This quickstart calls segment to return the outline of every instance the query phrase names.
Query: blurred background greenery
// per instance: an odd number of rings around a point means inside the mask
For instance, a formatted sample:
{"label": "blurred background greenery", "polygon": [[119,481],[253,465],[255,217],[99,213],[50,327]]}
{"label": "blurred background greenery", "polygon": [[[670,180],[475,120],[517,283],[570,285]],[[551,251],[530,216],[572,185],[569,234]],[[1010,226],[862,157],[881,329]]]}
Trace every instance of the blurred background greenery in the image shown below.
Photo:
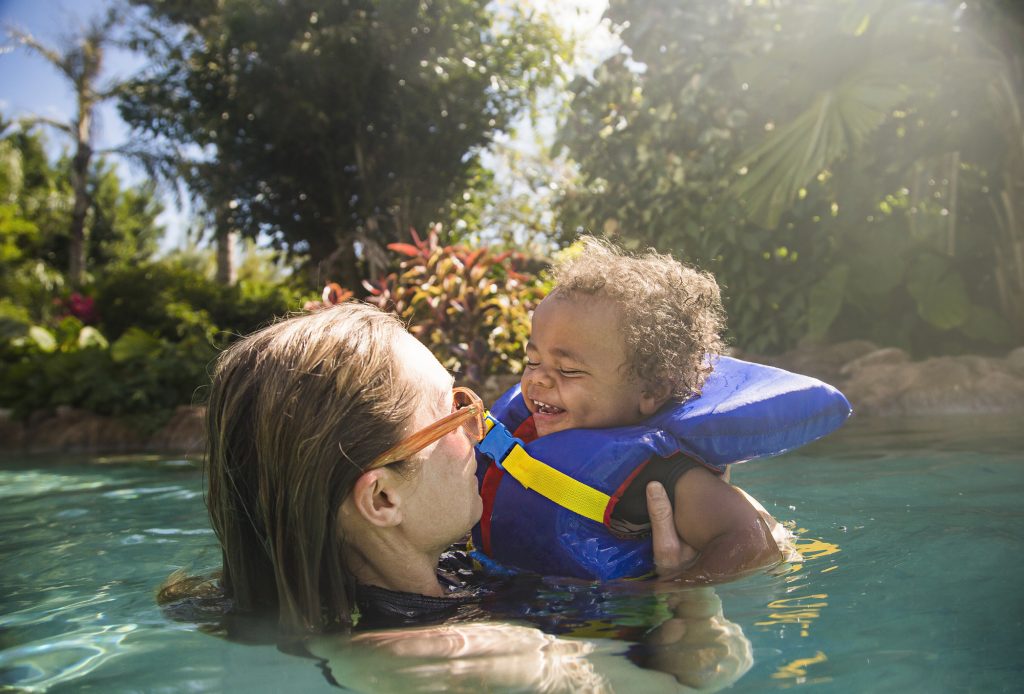
{"label": "blurred background greenery", "polygon": [[[133,419],[151,428],[177,406],[200,400],[209,362],[228,341],[290,311],[315,310],[325,283],[336,282],[332,295],[366,299],[400,313],[424,342],[466,382],[518,372],[530,311],[546,290],[542,267],[581,232],[605,235],[630,248],[652,246],[715,273],[724,288],[731,345],[770,355],[802,344],[861,338],[923,356],[966,353],[1001,354],[1024,341],[1024,11],[1015,0],[609,0],[601,27],[617,39],[596,54],[581,49],[586,37],[568,30],[551,3],[448,0],[133,0],[97,15],[64,43],[52,45],[15,26],[6,27],[9,47],[56,66],[76,95],[76,108],[64,118],[2,116],[0,133],[0,405],[19,417],[64,405]],[[185,247],[160,251],[162,205],[174,194],[191,201],[197,231]],[[114,102],[132,137],[105,152],[96,145],[96,108]],[[104,60],[112,46],[141,56],[141,70],[113,82],[102,79]],[[143,183],[125,181],[114,161],[146,172]],[[516,135],[533,139],[527,148],[508,146]]]}

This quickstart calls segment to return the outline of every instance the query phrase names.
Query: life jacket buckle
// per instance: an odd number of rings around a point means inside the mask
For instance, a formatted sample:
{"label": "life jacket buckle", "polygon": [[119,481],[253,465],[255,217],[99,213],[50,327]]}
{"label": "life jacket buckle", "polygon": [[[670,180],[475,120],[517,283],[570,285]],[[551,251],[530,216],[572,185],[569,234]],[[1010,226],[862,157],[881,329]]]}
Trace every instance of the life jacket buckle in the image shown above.
{"label": "life jacket buckle", "polygon": [[490,427],[483,440],[476,445],[476,451],[494,460],[498,468],[504,471],[504,460],[516,445],[525,446],[524,442],[520,439],[513,436],[501,422],[495,419],[489,413],[484,417]]}

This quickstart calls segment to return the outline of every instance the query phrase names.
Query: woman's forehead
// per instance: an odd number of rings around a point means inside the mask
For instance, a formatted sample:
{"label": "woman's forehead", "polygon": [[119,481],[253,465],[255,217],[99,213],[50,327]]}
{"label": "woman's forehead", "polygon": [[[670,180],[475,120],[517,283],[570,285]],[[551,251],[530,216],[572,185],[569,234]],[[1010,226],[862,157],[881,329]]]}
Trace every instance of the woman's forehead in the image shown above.
{"label": "woman's forehead", "polygon": [[423,397],[429,401],[448,398],[455,380],[425,346],[408,333],[403,333],[395,352],[405,374],[411,383],[420,386],[419,390]]}

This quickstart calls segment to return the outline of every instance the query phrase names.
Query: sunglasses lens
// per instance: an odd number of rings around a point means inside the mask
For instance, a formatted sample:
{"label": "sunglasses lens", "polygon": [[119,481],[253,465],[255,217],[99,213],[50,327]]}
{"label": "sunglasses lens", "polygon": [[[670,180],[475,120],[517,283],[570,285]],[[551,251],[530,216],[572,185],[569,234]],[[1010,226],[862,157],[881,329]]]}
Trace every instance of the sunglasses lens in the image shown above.
{"label": "sunglasses lens", "polygon": [[472,403],[472,399],[468,392],[460,390],[453,391],[454,409],[456,410],[460,410],[471,405]]}
{"label": "sunglasses lens", "polygon": [[[477,414],[467,421],[463,425],[467,433],[476,441],[482,440],[484,433],[482,412],[478,412]],[[455,409],[460,410],[475,405],[479,408],[481,405],[470,391],[457,390],[453,392]]]}

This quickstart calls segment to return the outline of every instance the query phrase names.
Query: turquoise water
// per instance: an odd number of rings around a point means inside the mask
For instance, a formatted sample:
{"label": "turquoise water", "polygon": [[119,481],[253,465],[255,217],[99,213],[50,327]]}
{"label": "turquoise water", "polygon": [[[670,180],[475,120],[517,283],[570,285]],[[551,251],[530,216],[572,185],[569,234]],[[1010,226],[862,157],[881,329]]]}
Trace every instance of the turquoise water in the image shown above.
{"label": "turquoise water", "polygon": [[[1019,691],[1024,677],[1024,429],[1020,417],[972,420],[876,422],[856,421],[828,439],[777,459],[736,467],[732,479],[798,532],[806,561],[778,572],[753,576],[715,588],[730,638],[749,652],[750,661],[729,691],[750,692],[793,688],[812,691],[988,692]],[[166,618],[153,603],[154,587],[175,567],[209,568],[220,558],[205,516],[198,471],[185,461],[131,459],[100,462],[42,459],[6,459],[0,471],[0,690],[99,691],[327,691],[371,659],[341,646],[327,664],[281,652],[273,646],[236,644]],[[666,599],[654,595],[650,586],[598,587],[550,581],[517,585],[485,606],[492,619],[519,615],[518,624],[537,625],[569,644],[587,643],[594,672],[615,671],[610,681],[639,683],[630,690],[643,692],[648,679],[619,653],[666,617]],[[511,688],[490,663],[535,668],[535,660],[470,660],[453,656],[447,663],[419,658],[402,687],[472,691],[483,683],[495,689]],[[564,685],[570,680],[527,678],[526,690]],[[391,654],[377,666],[401,671],[403,660]],[[569,654],[570,667],[579,669],[580,656]],[[379,680],[373,690],[384,691],[391,681]]]}

